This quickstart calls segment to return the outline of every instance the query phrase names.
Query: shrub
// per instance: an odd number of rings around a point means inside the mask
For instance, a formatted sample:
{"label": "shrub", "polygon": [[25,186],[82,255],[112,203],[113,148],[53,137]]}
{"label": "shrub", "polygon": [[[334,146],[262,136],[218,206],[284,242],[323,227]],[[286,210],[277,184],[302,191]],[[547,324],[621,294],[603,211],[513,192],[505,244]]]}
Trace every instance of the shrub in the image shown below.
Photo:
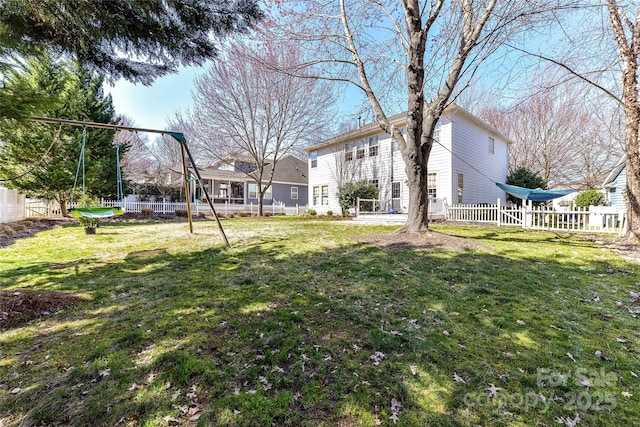
{"label": "shrub", "polygon": [[144,208],[140,210],[142,211],[141,212],[143,217],[153,217],[154,213],[154,210],[149,208]]}
{"label": "shrub", "polygon": [[98,227],[100,220],[99,218],[95,218],[80,216],[77,220],[80,225],[84,228],[94,228]]}
{"label": "shrub", "polygon": [[248,213],[245,211],[238,211],[237,213],[238,217],[243,217],[243,218],[248,216]]}
{"label": "shrub", "polygon": [[332,210],[328,210],[327,212],[327,216],[330,217],[333,215],[333,211]]}
{"label": "shrub", "polygon": [[176,216],[181,217],[186,217],[188,216],[188,212],[187,210],[177,209],[175,210]]}
{"label": "shrub", "polygon": [[[355,207],[357,199],[378,199],[378,190],[373,184],[362,181],[360,182],[349,182],[340,187],[338,194],[339,203],[343,211],[347,211],[351,208]],[[370,201],[368,205],[372,207]],[[367,210],[373,210],[371,209],[364,208]]]}
{"label": "shrub", "polygon": [[317,211],[315,209],[311,209],[308,211],[309,215],[313,216],[317,215]]}
{"label": "shrub", "polygon": [[26,220],[22,221],[22,223],[26,228],[27,226],[27,228],[32,226],[33,224],[33,222],[29,220]]}
{"label": "shrub", "polygon": [[605,204],[605,196],[599,191],[594,189],[592,190],[588,190],[581,193],[577,196],[575,202],[576,206],[582,208],[586,208],[590,206],[601,206]]}
{"label": "shrub", "polygon": [[198,215],[198,217],[203,219],[206,218],[206,213],[202,212],[199,212]]}
{"label": "shrub", "polygon": [[22,231],[26,230],[27,227],[23,224],[21,223],[19,224],[15,224],[13,227],[14,230],[17,231]]}
{"label": "shrub", "polygon": [[5,235],[9,237],[13,236],[14,234],[14,230],[9,226],[4,226],[2,229]]}
{"label": "shrub", "polygon": [[227,218],[234,218],[235,216],[233,212],[228,212],[226,215]]}
{"label": "shrub", "polygon": [[272,212],[270,211],[263,211],[263,215],[266,217],[268,217],[272,216]]}

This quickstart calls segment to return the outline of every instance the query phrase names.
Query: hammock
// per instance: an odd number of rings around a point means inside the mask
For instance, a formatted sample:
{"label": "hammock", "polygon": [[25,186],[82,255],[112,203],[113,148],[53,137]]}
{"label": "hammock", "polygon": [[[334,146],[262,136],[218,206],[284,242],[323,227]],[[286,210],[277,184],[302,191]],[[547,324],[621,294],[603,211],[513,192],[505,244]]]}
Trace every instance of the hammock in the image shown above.
{"label": "hammock", "polygon": [[507,193],[517,198],[534,201],[546,201],[561,197],[574,192],[574,190],[566,189],[568,190],[545,190],[540,188],[532,189],[525,188],[511,185],[496,183],[498,187]]}
{"label": "hammock", "polygon": [[98,219],[122,215],[124,214],[124,210],[119,207],[84,207],[82,208],[75,208],[70,210],[69,214],[77,218],[83,217],[90,218],[98,218]]}

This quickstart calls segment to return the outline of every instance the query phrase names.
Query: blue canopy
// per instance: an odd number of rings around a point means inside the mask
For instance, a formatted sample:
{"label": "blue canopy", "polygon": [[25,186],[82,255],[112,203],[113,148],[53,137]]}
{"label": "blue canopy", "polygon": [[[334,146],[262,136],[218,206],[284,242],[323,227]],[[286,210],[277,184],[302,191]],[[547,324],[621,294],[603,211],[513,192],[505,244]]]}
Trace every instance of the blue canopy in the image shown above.
{"label": "blue canopy", "polygon": [[534,201],[546,201],[561,197],[574,192],[574,190],[545,190],[540,188],[532,189],[515,186],[506,184],[496,183],[498,187],[507,193],[517,198]]}

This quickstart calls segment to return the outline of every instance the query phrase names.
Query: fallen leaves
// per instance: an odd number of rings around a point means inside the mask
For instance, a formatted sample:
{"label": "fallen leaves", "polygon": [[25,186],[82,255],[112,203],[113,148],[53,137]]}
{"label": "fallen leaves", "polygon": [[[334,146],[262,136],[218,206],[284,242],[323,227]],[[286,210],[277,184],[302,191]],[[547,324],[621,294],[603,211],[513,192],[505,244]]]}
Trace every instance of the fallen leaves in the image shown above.
{"label": "fallen leaves", "polygon": [[576,412],[575,417],[576,418],[562,417],[556,417],[556,422],[566,425],[568,427],[574,427],[579,424],[581,420],[579,416]]}
{"label": "fallen leaves", "polygon": [[371,360],[372,360],[374,365],[377,366],[379,365],[386,356],[385,354],[379,351],[375,351],[369,358]]}
{"label": "fallen leaves", "polygon": [[402,403],[398,400],[396,398],[392,398],[390,407],[392,415],[391,414],[390,418],[395,425],[399,420],[398,414],[402,408]]}

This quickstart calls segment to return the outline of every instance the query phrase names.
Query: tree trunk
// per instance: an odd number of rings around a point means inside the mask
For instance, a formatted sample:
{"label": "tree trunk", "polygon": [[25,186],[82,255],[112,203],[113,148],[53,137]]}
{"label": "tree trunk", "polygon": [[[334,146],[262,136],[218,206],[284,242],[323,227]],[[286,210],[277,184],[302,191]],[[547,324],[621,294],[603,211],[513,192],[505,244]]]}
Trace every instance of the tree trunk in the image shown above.
{"label": "tree trunk", "polygon": [[59,203],[61,211],[61,216],[63,217],[67,217],[68,215],[66,204],[67,203],[63,200],[62,199]]}
{"label": "tree trunk", "polygon": [[[628,237],[635,242],[640,241],[640,188],[640,104],[637,75],[638,71],[638,56],[640,49],[640,13],[634,25],[629,22],[618,7],[615,0],[606,0],[610,15],[611,26],[619,49],[619,55],[622,66],[622,78],[623,100],[625,115],[625,139],[627,186],[627,223]],[[631,29],[630,40],[627,40],[627,34],[624,29],[625,25]]]}
{"label": "tree trunk", "polygon": [[424,92],[424,60],[427,32],[422,26],[419,4],[412,0],[405,9],[405,15],[408,37],[408,61],[406,73],[407,77],[407,98],[406,148],[401,150],[405,163],[405,168],[409,193],[409,208],[407,222],[403,229],[411,232],[428,230],[428,213],[427,170],[428,154],[431,148],[422,147],[425,142],[423,125],[425,101]]}
{"label": "tree trunk", "polygon": [[627,90],[625,90],[625,96],[626,100],[625,111],[626,118],[625,131],[627,193],[627,219],[629,238],[634,241],[640,241],[640,200],[637,198],[640,193],[640,134],[639,130],[640,124],[640,106],[638,103],[637,91],[633,91],[636,96],[636,101],[632,104],[627,96]]}

